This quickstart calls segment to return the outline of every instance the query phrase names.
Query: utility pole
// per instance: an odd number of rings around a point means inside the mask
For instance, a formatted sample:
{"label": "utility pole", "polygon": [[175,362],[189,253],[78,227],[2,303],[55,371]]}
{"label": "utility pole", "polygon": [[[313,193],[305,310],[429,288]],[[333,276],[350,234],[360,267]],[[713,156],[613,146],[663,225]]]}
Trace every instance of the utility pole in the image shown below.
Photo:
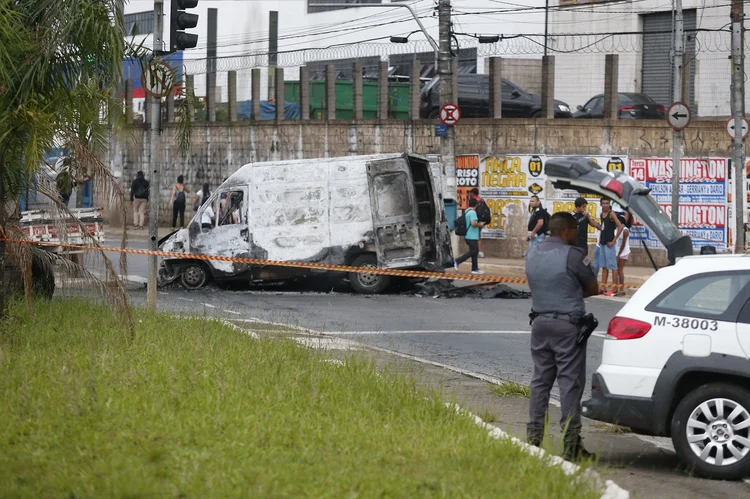
{"label": "utility pole", "polygon": [[[440,76],[439,83],[440,106],[451,102],[453,82],[452,66],[451,37],[452,32],[451,23],[451,0],[439,0],[438,9],[439,31],[439,64],[438,71]],[[442,137],[440,143],[441,156],[446,172],[446,184],[453,199],[458,200],[456,176],[455,153],[455,134],[454,127],[449,127],[446,136]],[[457,237],[452,233],[454,252],[457,248]]]}
{"label": "utility pole", "polygon": [[548,56],[548,27],[549,5],[549,0],[546,0],[545,5],[545,16],[544,39],[544,57]]}
{"label": "utility pole", "polygon": [[745,253],[745,233],[744,229],[746,200],[744,191],[745,177],[745,151],[742,125],[745,114],[744,65],[744,11],[743,0],[732,0],[731,13],[731,52],[732,68],[731,91],[731,108],[735,126],[733,139],[732,158],[734,169],[734,183],[735,191],[733,195],[734,202],[736,226],[735,233],[735,253]]}
{"label": "utility pole", "polygon": [[[151,175],[149,193],[149,229],[150,251],[158,251],[158,222],[160,187],[160,180],[158,159],[160,136],[161,114],[161,97],[154,95],[152,101],[151,122],[150,159]],[[155,57],[163,51],[163,0],[154,0],[154,17],[153,52]],[[147,305],[149,310],[156,311],[157,285],[157,256],[149,255],[149,271],[147,285]]]}
{"label": "utility pole", "polygon": [[[672,74],[673,82],[673,102],[680,102],[683,100],[682,91],[682,68],[684,48],[684,28],[683,19],[682,0],[674,0],[673,60]],[[676,226],[679,226],[679,203],[680,171],[682,152],[682,131],[673,130],[672,145],[672,160],[673,170],[672,174],[671,219]]]}
{"label": "utility pole", "polygon": [[275,79],[276,68],[278,63],[278,11],[269,11],[269,60],[268,75],[267,79],[268,83],[268,100],[273,100],[275,97],[275,88],[276,84]]}

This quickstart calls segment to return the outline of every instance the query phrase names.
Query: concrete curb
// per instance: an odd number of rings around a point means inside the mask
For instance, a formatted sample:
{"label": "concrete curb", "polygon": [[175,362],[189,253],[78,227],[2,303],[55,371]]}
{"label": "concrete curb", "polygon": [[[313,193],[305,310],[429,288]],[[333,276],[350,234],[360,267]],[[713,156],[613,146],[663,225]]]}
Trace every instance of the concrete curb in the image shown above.
{"label": "concrete curb", "polygon": [[[580,473],[581,467],[558,456],[548,455],[544,450],[526,443],[515,437],[513,437],[496,426],[488,424],[480,418],[469,411],[461,408],[456,404],[446,403],[446,407],[453,408],[459,413],[466,415],[473,419],[475,423],[487,430],[492,438],[497,439],[508,439],[514,444],[522,449],[529,454],[545,462],[550,466],[555,466],[561,468],[564,473],[569,476]],[[619,487],[613,480],[605,480],[592,468],[588,468],[581,476],[594,482],[599,489],[604,491],[600,499],[629,499],[630,495],[628,491]]]}

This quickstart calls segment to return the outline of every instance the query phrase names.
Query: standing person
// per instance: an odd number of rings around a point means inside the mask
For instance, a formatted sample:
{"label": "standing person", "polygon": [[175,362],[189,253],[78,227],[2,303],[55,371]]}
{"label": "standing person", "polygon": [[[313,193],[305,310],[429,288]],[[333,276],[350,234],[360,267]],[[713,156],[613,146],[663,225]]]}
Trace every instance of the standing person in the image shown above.
{"label": "standing person", "polygon": [[588,227],[591,226],[601,231],[601,225],[587,210],[588,201],[582,197],[578,197],[575,201],[575,210],[573,215],[578,225],[578,235],[576,245],[582,248],[588,256]]}
{"label": "standing person", "polygon": [[[476,211],[478,219],[485,226],[491,223],[492,215],[491,211],[487,204],[479,194],[479,189],[475,187],[470,192],[470,196],[477,200],[477,204]],[[481,229],[479,230],[478,251],[478,258],[484,258],[483,245],[481,237]]]}
{"label": "standing person", "polygon": [[206,203],[211,194],[209,187],[209,183],[204,183],[201,190],[197,192],[194,198],[193,205],[194,210],[197,211],[202,205]]}
{"label": "standing person", "polygon": [[480,230],[485,225],[478,220],[476,209],[478,203],[475,198],[470,197],[469,202],[469,206],[464,215],[466,222],[467,231],[464,237],[466,243],[469,249],[466,253],[454,261],[454,267],[458,272],[459,265],[470,258],[472,262],[472,274],[480,275],[485,273],[478,268],[478,261]]}
{"label": "standing person", "polygon": [[146,180],[142,171],[138,171],[136,175],[136,179],[132,182],[130,192],[130,198],[133,205],[134,221],[134,225],[135,229],[143,229],[145,224],[146,210],[149,197],[150,185],[148,181]]}
{"label": "standing person", "polygon": [[617,261],[617,251],[615,244],[621,233],[623,228],[619,219],[611,209],[611,204],[610,200],[602,197],[601,202],[602,213],[600,238],[595,253],[594,271],[598,278],[600,268],[602,271],[602,283],[605,288],[609,277],[609,272],[612,271],[612,283],[616,285],[616,271],[618,270]]}
{"label": "standing person", "polygon": [[[620,236],[615,245],[618,252],[617,257],[618,271],[618,284],[623,285],[625,282],[624,269],[628,262],[631,251],[629,241],[630,229],[632,225],[632,216],[628,210],[625,210],[621,218],[623,229]],[[619,288],[618,294],[624,294],[624,288]]]}
{"label": "standing person", "polygon": [[532,377],[527,438],[531,445],[540,446],[543,440],[551,390],[556,378],[559,386],[562,417],[564,459],[573,460],[593,456],[584,449],[581,437],[581,421],[580,404],[586,381],[586,342],[578,343],[579,323],[585,312],[585,297],[596,295],[598,291],[597,279],[591,268],[588,256],[576,245],[578,225],[572,214],[565,212],[553,214],[549,222],[551,235],[545,242],[529,249],[526,260],[526,273],[532,298],[531,356],[534,368]]}
{"label": "standing person", "polygon": [[530,211],[531,213],[528,225],[528,229],[529,233],[527,239],[530,242],[529,249],[533,248],[544,242],[547,233],[549,229],[548,224],[549,218],[549,214],[541,205],[541,201],[537,195],[533,195],[530,200]]}
{"label": "standing person", "polygon": [[184,217],[186,205],[186,194],[191,191],[184,184],[184,178],[182,174],[177,177],[177,183],[173,187],[169,204],[173,207],[172,229],[176,228],[176,223],[178,215],[180,219],[180,228],[184,228]]}

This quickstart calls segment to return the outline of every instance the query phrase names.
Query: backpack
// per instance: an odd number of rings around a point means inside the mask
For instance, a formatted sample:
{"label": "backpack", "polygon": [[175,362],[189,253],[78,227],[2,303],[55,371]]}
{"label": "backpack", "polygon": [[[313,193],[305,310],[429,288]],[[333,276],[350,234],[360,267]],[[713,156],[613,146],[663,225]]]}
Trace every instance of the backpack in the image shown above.
{"label": "backpack", "polygon": [[185,195],[184,191],[178,190],[177,190],[174,201],[174,203],[179,204],[184,204],[186,199],[185,200]]}
{"label": "backpack", "polygon": [[456,235],[462,237],[466,235],[468,230],[465,214],[459,217],[455,220],[454,229]]}
{"label": "backpack", "polygon": [[484,200],[483,200],[477,205],[476,210],[478,221],[486,224],[490,223],[492,219],[492,215],[491,211],[488,206]]}
{"label": "backpack", "polygon": [[148,197],[149,185],[148,181],[144,180],[137,183],[135,188],[134,197],[140,199],[145,199]]}
{"label": "backpack", "polygon": [[541,234],[547,234],[549,231],[549,225],[550,215],[548,211],[544,208],[541,208],[544,222],[540,231]]}

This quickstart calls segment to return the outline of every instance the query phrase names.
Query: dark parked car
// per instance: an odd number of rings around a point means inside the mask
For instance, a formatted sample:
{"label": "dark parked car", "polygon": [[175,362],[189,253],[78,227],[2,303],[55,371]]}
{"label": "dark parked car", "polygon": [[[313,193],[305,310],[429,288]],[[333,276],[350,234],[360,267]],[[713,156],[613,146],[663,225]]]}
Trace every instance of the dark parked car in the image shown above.
{"label": "dark parked car", "polygon": [[[490,82],[489,75],[467,74],[459,74],[458,79],[458,105],[461,111],[461,118],[490,118]],[[502,80],[502,117],[507,118],[536,118],[541,116],[541,97],[528,93],[513,83],[507,80]],[[422,89],[420,103],[420,119],[434,119],[438,117],[440,107],[439,90],[439,75],[433,79]],[[571,118],[572,114],[568,105],[561,101],[555,100],[555,118]]]}
{"label": "dark parked car", "polygon": [[[665,110],[664,106],[657,103],[646,94],[632,93],[618,93],[618,119],[665,119]],[[577,110],[573,115],[574,118],[586,118],[591,119],[604,117],[604,95],[600,94],[592,98],[583,106],[578,106]]]}

